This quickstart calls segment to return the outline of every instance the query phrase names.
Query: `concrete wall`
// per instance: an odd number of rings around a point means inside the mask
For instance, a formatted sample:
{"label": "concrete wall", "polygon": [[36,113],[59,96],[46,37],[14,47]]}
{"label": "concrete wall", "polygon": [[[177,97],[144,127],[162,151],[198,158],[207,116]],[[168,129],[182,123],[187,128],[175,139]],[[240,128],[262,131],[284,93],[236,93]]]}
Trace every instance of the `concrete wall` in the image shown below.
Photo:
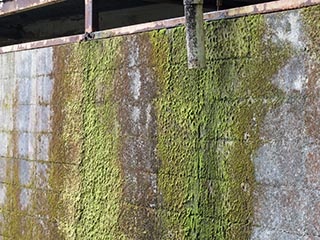
{"label": "concrete wall", "polygon": [[264,142],[258,149],[254,158],[256,183],[255,196],[255,225],[253,239],[319,239],[320,235],[320,201],[319,182],[320,178],[319,163],[320,158],[319,151],[319,99],[319,82],[320,78],[319,71],[319,37],[315,37],[320,31],[312,26],[315,22],[305,18],[306,14],[319,14],[319,6],[315,12],[303,12],[295,11],[283,14],[272,14],[267,17],[267,23],[270,27],[270,39],[277,44],[284,42],[292,47],[294,53],[282,68],[270,79],[273,84],[285,94],[281,104],[267,113],[260,131],[260,139]]}
{"label": "concrete wall", "polygon": [[70,45],[0,55],[0,120],[0,182],[0,232],[3,239],[235,239],[320,239],[319,205],[320,201],[319,143],[319,20],[320,8],[317,6],[293,11],[210,22],[206,23],[207,69],[188,71],[186,61],[185,32],[183,27]]}
{"label": "concrete wall", "polygon": [[53,67],[52,61],[53,51],[51,48],[36,50],[0,55],[1,70],[0,75],[1,82],[0,105],[0,139],[1,145],[0,149],[1,182],[0,186],[1,222],[1,235],[21,240],[23,235],[29,239],[44,239],[51,235],[56,235],[56,227],[54,221],[55,203],[58,199],[58,192],[62,189],[52,185],[51,178],[55,167],[49,158],[50,144],[52,137],[52,106],[51,99],[54,80],[52,75]]}

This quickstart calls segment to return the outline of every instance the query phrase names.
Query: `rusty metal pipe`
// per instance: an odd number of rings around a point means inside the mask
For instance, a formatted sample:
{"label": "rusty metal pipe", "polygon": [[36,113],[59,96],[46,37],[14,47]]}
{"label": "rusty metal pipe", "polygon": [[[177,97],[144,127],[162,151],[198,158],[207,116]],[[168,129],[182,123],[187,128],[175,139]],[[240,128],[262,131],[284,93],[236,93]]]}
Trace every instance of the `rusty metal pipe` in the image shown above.
{"label": "rusty metal pipe", "polygon": [[205,67],[205,55],[204,36],[204,32],[203,9],[203,0],[184,0],[184,4],[186,24],[186,36],[187,44],[188,66],[189,69],[197,68],[201,68]]}

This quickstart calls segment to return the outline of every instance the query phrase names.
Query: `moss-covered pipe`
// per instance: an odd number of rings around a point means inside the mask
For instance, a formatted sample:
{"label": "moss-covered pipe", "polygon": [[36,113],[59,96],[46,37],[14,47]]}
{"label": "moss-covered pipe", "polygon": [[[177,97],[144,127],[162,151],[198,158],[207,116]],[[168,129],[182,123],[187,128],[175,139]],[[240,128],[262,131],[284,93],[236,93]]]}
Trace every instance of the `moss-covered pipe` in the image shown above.
{"label": "moss-covered pipe", "polygon": [[201,68],[205,67],[205,58],[204,35],[203,11],[203,0],[184,0],[184,5],[186,21],[186,35],[187,43],[188,65],[189,69],[196,68]]}

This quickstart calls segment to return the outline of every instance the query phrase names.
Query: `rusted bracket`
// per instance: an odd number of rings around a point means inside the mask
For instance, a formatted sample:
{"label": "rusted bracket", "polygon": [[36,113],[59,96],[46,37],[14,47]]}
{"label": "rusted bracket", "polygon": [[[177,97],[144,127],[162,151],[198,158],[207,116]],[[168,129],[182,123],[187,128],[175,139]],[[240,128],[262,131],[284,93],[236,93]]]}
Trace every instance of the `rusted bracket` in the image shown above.
{"label": "rusted bracket", "polygon": [[203,0],[184,0],[184,4],[186,24],[186,36],[187,44],[188,66],[189,69],[197,68],[201,68],[205,67],[205,55],[204,36],[204,32],[203,9]]}
{"label": "rusted bracket", "polygon": [[82,42],[89,41],[94,39],[95,38],[95,34],[92,32],[90,33],[86,32],[83,36],[81,40],[79,41]]}
{"label": "rusted bracket", "polygon": [[85,0],[85,32],[87,33],[91,33],[95,31],[99,30],[99,17],[98,10],[97,6],[98,0]]}

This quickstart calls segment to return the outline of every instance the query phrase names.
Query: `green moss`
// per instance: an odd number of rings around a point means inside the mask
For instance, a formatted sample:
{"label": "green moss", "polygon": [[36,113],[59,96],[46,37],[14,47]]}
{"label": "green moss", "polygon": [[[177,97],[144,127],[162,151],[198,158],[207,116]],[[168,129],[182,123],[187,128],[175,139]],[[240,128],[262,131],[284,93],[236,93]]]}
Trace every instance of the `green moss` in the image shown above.
{"label": "green moss", "polygon": [[252,195],[254,188],[254,172],[252,158],[256,149],[260,146],[259,129],[268,110],[280,103],[283,95],[271,82],[272,76],[284,65],[291,54],[291,49],[284,46],[277,46],[263,36],[267,34],[264,16],[255,16],[238,19],[215,21],[206,24],[206,44],[208,65],[206,70],[186,70],[185,34],[183,26],[172,30],[153,33],[152,39],[156,56],[155,61],[159,74],[160,93],[156,103],[158,112],[158,140],[157,151],[162,163],[159,173],[158,183],[161,194],[161,208],[160,215],[162,223],[163,239],[248,239],[251,233],[252,216],[253,212]]}
{"label": "green moss", "polygon": [[118,159],[118,141],[119,129],[115,121],[116,111],[112,93],[113,87],[113,70],[116,65],[115,53],[120,41],[116,38],[111,40],[79,44],[70,51],[68,64],[59,70],[64,73],[61,81],[58,85],[64,88],[62,107],[63,118],[62,133],[67,160],[75,166],[68,171],[68,176],[65,180],[65,189],[62,203],[66,208],[66,214],[60,221],[62,229],[67,239],[120,239],[121,235],[117,223],[120,212],[121,186],[121,180]]}
{"label": "green moss", "polygon": [[[249,239],[251,233],[253,212],[252,194],[255,186],[252,158],[261,143],[259,136],[260,128],[267,112],[281,103],[284,94],[271,83],[272,78],[292,54],[292,50],[284,45],[275,45],[268,37],[264,16],[254,16],[236,19],[217,21],[206,23],[207,68],[202,70],[187,70],[185,31],[183,27],[168,30],[154,31],[144,35],[153,47],[151,56],[144,55],[152,60],[152,65],[146,67],[154,69],[158,82],[158,96],[154,102],[157,113],[157,157],[162,161],[157,176],[157,185],[159,192],[159,205],[156,210],[123,202],[123,181],[125,177],[120,164],[121,136],[118,115],[119,107],[114,95],[115,68],[120,68],[122,63],[118,61],[123,38],[118,38],[64,46],[55,49],[55,82],[53,98],[53,136],[50,146],[50,163],[62,163],[50,172],[49,185],[55,190],[64,185],[63,194],[48,192],[47,199],[34,197],[35,207],[44,206],[51,219],[58,219],[61,232],[52,227],[50,234],[58,238],[75,239],[143,239],[147,230],[159,227],[160,239]],[[20,213],[13,213],[8,219],[6,233],[16,233],[17,238],[21,237],[20,225],[28,217]],[[20,189],[10,185],[7,189],[11,201],[8,205],[18,209]],[[34,220],[29,220],[25,228],[35,225],[35,235],[28,237],[43,238],[41,226]],[[306,12],[306,21],[314,25],[313,14]],[[311,40],[316,43],[318,39],[310,29]],[[55,222],[46,222],[46,226],[54,226]],[[151,236],[159,237],[157,233]]]}
{"label": "green moss", "polygon": [[308,58],[307,65],[308,71],[308,78],[306,94],[307,95],[306,104],[308,108],[306,112],[305,121],[307,128],[307,134],[315,139],[320,139],[320,133],[318,130],[320,126],[320,123],[318,119],[319,113],[318,108],[320,96],[319,86],[320,72],[320,38],[319,33],[320,21],[319,19],[320,7],[318,4],[317,6],[306,8],[302,10],[303,27],[305,31],[307,39],[306,44],[306,50]]}
{"label": "green moss", "polygon": [[320,38],[319,33],[320,23],[319,16],[318,18],[320,11],[320,6],[318,5],[317,5],[313,7],[304,8],[302,11],[302,17],[304,25],[304,28],[309,39],[308,46],[308,50],[314,61],[319,61],[320,57],[319,58],[320,48]]}
{"label": "green moss", "polygon": [[[3,236],[12,236],[17,239],[22,238],[21,223],[22,225],[22,213],[20,205],[20,200],[21,188],[17,186],[19,186],[19,161],[15,160],[19,157],[18,150],[18,132],[15,128],[16,131],[11,132],[10,140],[6,155],[14,158],[6,161],[5,180],[5,184],[4,186],[6,190],[5,192],[6,196],[4,205],[3,210],[7,213],[4,218]],[[12,93],[13,103],[12,101],[13,123],[14,128],[18,127],[17,126],[17,117],[18,101],[17,97],[18,89],[16,88],[14,93]]]}
{"label": "green moss", "polygon": [[[119,108],[115,93],[116,69],[119,76],[125,78],[127,66],[118,60],[124,57],[125,42],[123,37],[64,46],[55,48],[55,83],[53,97],[53,136],[50,145],[49,157],[51,163],[60,163],[50,171],[49,186],[56,190],[63,184],[63,193],[49,192],[46,199],[34,196],[35,211],[42,205],[52,220],[58,220],[61,233],[54,227],[50,233],[57,238],[76,239],[145,239],[146,235],[161,239],[250,239],[253,214],[254,169],[252,159],[261,142],[259,135],[266,113],[281,103],[284,97],[282,92],[273,85],[271,79],[291,56],[293,50],[285,45],[275,45],[268,36],[265,18],[261,15],[236,19],[215,21],[206,23],[207,68],[200,70],[187,70],[185,30],[182,26],[168,30],[154,31],[141,35],[141,42],[150,41],[153,48],[151,54],[144,53],[147,65],[156,74],[158,94],[155,100],[157,125],[157,156],[162,162],[157,174],[157,186],[158,196],[157,209],[139,206],[123,201],[123,181],[126,177],[121,164],[123,126],[119,126]],[[28,217],[20,213],[12,213],[8,219],[6,232],[21,238],[20,226]],[[19,196],[21,189],[8,185],[7,195],[10,200],[6,206],[19,209]],[[314,18],[319,7],[305,9],[305,22],[311,26],[318,26],[318,20]],[[41,226],[30,218],[25,228],[35,225],[35,235],[29,236],[38,239],[43,238]],[[311,27],[308,31],[314,47],[313,51],[317,51],[318,36]],[[15,166],[14,180],[18,181],[17,166]],[[48,221],[45,225],[52,226],[56,223]],[[155,229],[161,233],[151,233],[151,229]]]}

